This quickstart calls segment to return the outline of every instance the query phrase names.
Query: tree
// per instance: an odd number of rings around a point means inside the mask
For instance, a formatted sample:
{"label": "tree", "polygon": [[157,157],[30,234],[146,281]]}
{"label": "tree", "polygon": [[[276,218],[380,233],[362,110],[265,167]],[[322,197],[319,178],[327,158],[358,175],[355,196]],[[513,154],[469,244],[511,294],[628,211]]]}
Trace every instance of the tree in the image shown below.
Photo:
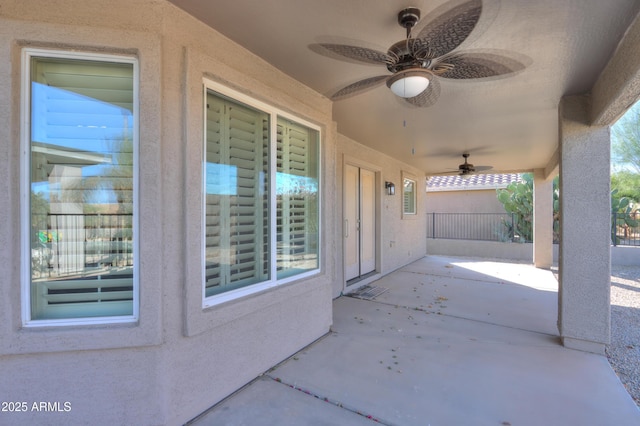
{"label": "tree", "polygon": [[636,103],[622,118],[620,118],[612,128],[612,161],[617,165],[630,168],[640,174],[640,103]]}
{"label": "tree", "polygon": [[[504,223],[507,228],[525,242],[533,241],[533,230],[532,226],[533,214],[533,176],[529,173],[524,173],[522,177],[522,182],[513,182],[504,189],[497,190],[497,196],[507,212],[514,216],[513,224]],[[635,228],[640,225],[632,199],[621,194],[614,188],[611,192],[611,242],[618,245],[621,240],[618,234],[621,230],[625,235],[629,228]],[[559,200],[558,177],[556,176],[553,182],[553,225],[554,241],[559,241]]]}
{"label": "tree", "polygon": [[611,189],[617,191],[617,197],[625,197],[635,203],[640,203],[640,174],[626,170],[622,171],[614,172],[611,176]]}
{"label": "tree", "polygon": [[613,172],[611,176],[611,239],[613,244],[618,244],[620,240],[617,231],[622,230],[625,235],[630,227],[638,227],[638,221],[636,220],[634,204],[640,202],[640,103],[636,103],[612,128],[612,144],[611,148],[612,154]]}
{"label": "tree", "polygon": [[[497,198],[501,202],[508,213],[512,214],[514,223],[504,223],[508,227],[513,227],[512,231],[514,235],[518,235],[523,242],[529,242],[533,241],[533,175],[530,173],[521,174],[522,182],[513,182],[508,185],[506,189],[497,189]],[[558,241],[559,233],[559,200],[558,177],[556,176],[553,181],[553,225],[554,241]]]}

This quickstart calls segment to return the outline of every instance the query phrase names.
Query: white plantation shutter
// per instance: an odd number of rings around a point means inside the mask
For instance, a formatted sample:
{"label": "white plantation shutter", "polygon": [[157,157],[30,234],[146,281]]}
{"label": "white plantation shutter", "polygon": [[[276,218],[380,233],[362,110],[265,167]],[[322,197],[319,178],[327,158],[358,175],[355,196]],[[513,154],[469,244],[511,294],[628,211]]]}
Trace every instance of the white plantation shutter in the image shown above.
{"label": "white plantation shutter", "polygon": [[225,174],[223,168],[213,166],[221,163],[222,155],[221,141],[223,137],[222,132],[222,122],[224,114],[224,104],[215,97],[210,95],[207,98],[206,130],[205,151],[206,160],[205,189],[205,286],[208,293],[211,289],[222,285],[222,274],[221,263],[227,263],[228,259],[222,259],[224,253],[221,247],[223,226],[228,230],[228,225],[223,224],[222,205],[223,191],[228,185],[229,176]]}
{"label": "white plantation shutter", "polygon": [[316,184],[317,180],[315,154],[315,138],[316,132],[304,126],[280,118],[277,129],[277,186],[278,190],[277,199],[277,229],[278,253],[277,266],[280,276],[285,276],[296,272],[317,267],[317,254],[311,246],[310,239],[315,232],[313,225],[317,223],[317,208],[312,208],[311,201],[312,197],[317,197]]}
{"label": "white plantation shutter", "polygon": [[134,63],[103,60],[32,56],[30,61],[31,115],[30,126],[31,210],[31,320],[133,315],[134,283],[133,257],[134,149]]}
{"label": "white plantation shutter", "polygon": [[269,266],[268,257],[268,181],[268,115],[245,106],[208,93],[207,97],[206,148],[206,182],[205,235],[206,240],[205,291],[207,296],[263,281],[268,279]]}
{"label": "white plantation shutter", "polygon": [[[246,105],[218,93],[211,87],[218,85],[205,82],[206,111],[204,185],[205,298],[260,283],[255,289],[261,289],[272,281],[318,269],[319,209],[318,184],[319,130],[279,117],[277,111],[267,105],[248,100]],[[234,293],[232,297],[254,291],[250,290]],[[213,298],[204,304],[215,303]],[[243,95],[235,94],[242,100]]]}
{"label": "white plantation shutter", "polygon": [[416,214],[416,182],[410,179],[404,179],[403,184],[403,214]]}

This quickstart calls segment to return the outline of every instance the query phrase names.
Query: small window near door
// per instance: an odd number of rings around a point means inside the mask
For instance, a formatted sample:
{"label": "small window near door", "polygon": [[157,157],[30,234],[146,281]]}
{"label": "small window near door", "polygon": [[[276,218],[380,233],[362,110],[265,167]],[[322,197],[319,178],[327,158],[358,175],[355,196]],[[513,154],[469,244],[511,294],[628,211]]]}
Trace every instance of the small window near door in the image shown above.
{"label": "small window near door", "polygon": [[408,178],[403,178],[403,215],[416,215],[416,181]]}

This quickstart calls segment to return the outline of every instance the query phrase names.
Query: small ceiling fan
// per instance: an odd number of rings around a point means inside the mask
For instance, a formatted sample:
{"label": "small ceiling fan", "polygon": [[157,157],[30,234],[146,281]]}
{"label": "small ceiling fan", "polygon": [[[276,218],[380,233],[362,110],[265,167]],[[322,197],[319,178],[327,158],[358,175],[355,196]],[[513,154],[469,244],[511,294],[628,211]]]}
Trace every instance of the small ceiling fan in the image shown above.
{"label": "small ceiling fan", "polygon": [[453,170],[439,173],[435,173],[434,175],[453,175],[468,176],[478,172],[490,170],[494,167],[490,166],[475,166],[467,161],[470,156],[470,153],[463,153],[462,156],[465,162],[459,165],[457,171]]}
{"label": "small ceiling fan", "polygon": [[412,7],[401,10],[398,15],[398,24],[406,29],[406,39],[394,43],[386,53],[365,47],[342,44],[323,43],[311,46],[312,50],[339,59],[349,59],[368,64],[384,65],[391,74],[377,76],[364,79],[348,85],[331,95],[331,99],[335,101],[356,95],[386,82],[392,92],[414,106],[425,107],[433,105],[440,95],[440,78],[449,79],[473,79],[505,75],[523,69],[525,65],[504,55],[476,51],[454,52],[467,38],[475,28],[482,12],[482,0],[451,0],[447,5],[447,10],[439,15],[434,17],[413,37],[413,29],[420,20],[420,10]]}

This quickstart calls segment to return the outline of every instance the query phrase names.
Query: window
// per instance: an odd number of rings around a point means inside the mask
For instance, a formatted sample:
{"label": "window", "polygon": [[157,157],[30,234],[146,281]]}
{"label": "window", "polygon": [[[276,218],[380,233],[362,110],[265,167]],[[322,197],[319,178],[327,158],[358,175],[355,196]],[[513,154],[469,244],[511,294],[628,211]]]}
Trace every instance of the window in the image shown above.
{"label": "window", "polygon": [[23,161],[23,202],[29,217],[23,227],[23,277],[23,320],[27,325],[39,320],[41,324],[132,321],[137,317],[137,280],[135,262],[137,256],[136,219],[137,106],[136,101],[137,64],[134,58],[31,49],[24,49],[23,54],[23,100],[25,157]]}
{"label": "window", "polygon": [[204,165],[204,297],[206,298],[261,283],[269,283],[319,269],[319,232],[318,167],[319,131],[289,118],[278,115],[278,111],[265,105],[257,107],[231,99],[214,91],[205,84],[206,110]]}
{"label": "window", "polygon": [[412,179],[407,178],[403,178],[403,215],[416,215],[416,181]]}
{"label": "window", "polygon": [[318,170],[318,131],[279,117],[277,129],[277,171],[276,176],[277,214],[277,262],[278,278],[282,278],[318,268]]}
{"label": "window", "polygon": [[269,191],[267,186],[269,150],[269,115],[230,100],[221,98],[211,93],[207,93],[206,109],[205,220],[205,295],[209,296],[269,279],[268,232],[268,207]]}

